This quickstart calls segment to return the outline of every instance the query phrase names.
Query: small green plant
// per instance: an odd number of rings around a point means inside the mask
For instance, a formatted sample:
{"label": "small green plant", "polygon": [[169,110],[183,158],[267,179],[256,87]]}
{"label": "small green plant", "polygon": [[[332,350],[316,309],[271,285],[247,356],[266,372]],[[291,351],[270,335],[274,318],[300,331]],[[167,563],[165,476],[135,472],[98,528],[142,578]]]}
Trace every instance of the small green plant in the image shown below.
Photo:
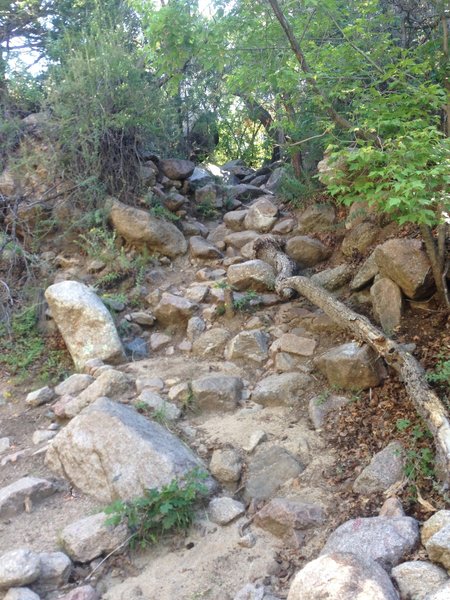
{"label": "small green plant", "polygon": [[169,210],[158,202],[153,201],[150,210],[150,212],[154,217],[169,221],[175,222],[180,220],[180,217]]}
{"label": "small green plant", "polygon": [[405,475],[409,481],[411,494],[414,499],[417,495],[417,482],[421,479],[435,479],[435,458],[431,449],[427,446],[423,446],[425,439],[432,439],[431,433],[417,424],[413,426],[410,420],[406,418],[401,418],[396,421],[396,427],[398,431],[403,432],[409,431],[410,435],[410,440],[409,447],[406,452],[404,469]]}
{"label": "small green plant", "polygon": [[217,214],[217,210],[210,199],[206,199],[201,202],[197,204],[196,208],[198,212],[202,217],[206,219],[210,219],[214,218]]}
{"label": "small green plant", "polygon": [[125,521],[130,531],[130,545],[133,549],[138,546],[144,548],[151,544],[156,543],[161,536],[170,531],[181,531],[187,529],[192,522],[194,515],[194,506],[198,499],[206,494],[207,489],[203,482],[207,478],[207,474],[196,468],[188,473],[180,480],[174,479],[168,484],[159,489],[155,488],[146,490],[143,496],[128,502],[118,500],[107,507],[104,512],[110,516],[105,523],[115,526]]}
{"label": "small green plant", "polygon": [[233,306],[236,311],[245,312],[249,312],[257,308],[260,303],[260,297],[255,291],[251,290],[245,293],[243,297],[233,300]]}
{"label": "small green plant", "polygon": [[438,357],[438,361],[434,369],[426,374],[427,380],[433,383],[439,384],[450,385],[450,358],[444,354],[440,354]]}
{"label": "small green plant", "polygon": [[331,393],[329,390],[325,390],[325,391],[317,395],[314,400],[314,403],[316,406],[320,406],[326,403],[330,397]]}

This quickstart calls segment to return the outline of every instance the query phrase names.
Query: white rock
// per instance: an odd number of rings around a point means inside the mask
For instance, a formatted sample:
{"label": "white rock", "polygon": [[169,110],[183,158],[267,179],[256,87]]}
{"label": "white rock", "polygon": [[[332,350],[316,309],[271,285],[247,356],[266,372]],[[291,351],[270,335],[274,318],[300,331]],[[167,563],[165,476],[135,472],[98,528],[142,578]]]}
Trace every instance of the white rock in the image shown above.
{"label": "white rock", "polygon": [[65,342],[77,369],[82,370],[87,361],[92,358],[99,358],[112,363],[124,361],[125,357],[123,348],[110,313],[96,294],[85,285],[75,281],[65,281],[50,286],[45,293],[52,315]]}
{"label": "white rock", "polygon": [[41,570],[41,565],[39,555],[28,549],[15,549],[0,556],[0,588],[20,587],[33,582],[39,577]]}
{"label": "white rock", "polygon": [[31,406],[39,406],[45,403],[49,402],[53,399],[55,394],[53,390],[47,386],[44,387],[29,393],[26,398],[26,403]]}
{"label": "white rock", "polygon": [[208,513],[211,521],[220,525],[225,525],[231,522],[245,513],[245,508],[244,504],[229,497],[222,497],[220,498],[214,498],[210,503],[208,507]]}

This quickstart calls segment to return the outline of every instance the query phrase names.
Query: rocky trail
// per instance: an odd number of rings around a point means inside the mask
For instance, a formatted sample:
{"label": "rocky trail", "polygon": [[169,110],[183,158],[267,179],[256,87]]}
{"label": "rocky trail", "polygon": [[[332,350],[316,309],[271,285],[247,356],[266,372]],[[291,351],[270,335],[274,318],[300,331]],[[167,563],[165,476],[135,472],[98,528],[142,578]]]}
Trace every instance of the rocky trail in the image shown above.
{"label": "rocky trail", "polygon": [[[306,299],[277,294],[277,274],[271,265],[255,257],[254,242],[269,233],[281,240],[290,259],[312,280],[359,311],[369,315],[400,342],[410,343],[401,327],[416,309],[417,322],[435,314],[420,312],[434,285],[422,244],[367,211],[356,212],[341,224],[335,206],[318,201],[297,212],[284,206],[276,193],[281,167],[256,174],[238,162],[228,165],[227,196],[204,169],[192,170],[189,161],[169,160],[147,164],[145,175],[156,190],[163,185],[166,210],[185,211],[178,226],[111,198],[106,204],[111,225],[128,249],[150,246],[158,255],[125,299],[95,292],[95,283],[108,273],[108,266],[78,253],[45,253],[54,282],[45,292],[49,308],[46,326],[60,330],[77,369],[68,379],[25,394],[10,384],[7,373],[0,383],[0,590],[6,600],[141,600],[305,600],[317,598],[372,600],[442,600],[450,597],[450,512],[435,494],[426,508],[406,503],[409,427],[396,428],[397,419],[417,419],[397,377],[369,347],[358,342]],[[128,549],[125,543],[129,533],[124,525],[107,527],[102,509],[118,498],[127,500],[142,494],[145,488],[159,487],[199,466],[208,473],[209,499],[198,506],[193,524],[185,534],[169,535],[141,552]],[[214,212],[200,222],[189,207],[210,206]],[[442,341],[448,340],[448,323],[441,322]],[[115,310],[114,322],[105,306]]]}

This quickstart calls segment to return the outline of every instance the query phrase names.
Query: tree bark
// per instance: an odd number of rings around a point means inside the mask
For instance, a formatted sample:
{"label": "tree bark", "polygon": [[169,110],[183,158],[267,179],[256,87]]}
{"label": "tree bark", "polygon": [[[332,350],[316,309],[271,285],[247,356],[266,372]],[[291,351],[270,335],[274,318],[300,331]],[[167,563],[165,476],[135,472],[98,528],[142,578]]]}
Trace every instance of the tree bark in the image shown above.
{"label": "tree bark", "polygon": [[448,487],[450,483],[450,424],[446,410],[439,398],[429,387],[425,379],[423,369],[416,359],[395,342],[386,336],[365,317],[351,310],[333,297],[322,288],[311,282],[307,277],[300,276],[287,279],[282,283],[283,287],[293,289],[320,308],[334,321],[342,327],[350,331],[355,337],[371,346],[399,375],[415,408],[426,424],[434,438],[436,450],[436,472],[438,476]]}

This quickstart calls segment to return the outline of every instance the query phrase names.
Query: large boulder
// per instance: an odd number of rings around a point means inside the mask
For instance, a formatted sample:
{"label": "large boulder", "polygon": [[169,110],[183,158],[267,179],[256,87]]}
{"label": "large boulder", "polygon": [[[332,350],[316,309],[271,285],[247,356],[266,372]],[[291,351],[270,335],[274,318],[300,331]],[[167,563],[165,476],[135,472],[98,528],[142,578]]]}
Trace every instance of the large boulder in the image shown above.
{"label": "large boulder", "polygon": [[264,261],[258,259],[254,259],[241,263],[232,265],[228,268],[227,277],[228,283],[237,290],[251,289],[257,291],[262,291],[273,290],[275,287],[275,273],[273,268]]}
{"label": "large boulder", "polygon": [[261,232],[266,232],[270,230],[276,222],[278,214],[278,208],[273,203],[269,197],[262,197],[257,200],[249,209],[245,217],[245,225],[246,229]]}
{"label": "large boulder", "polygon": [[398,285],[388,278],[382,277],[375,282],[370,291],[374,315],[381,324],[384,331],[390,336],[400,325],[402,314],[402,294]]}
{"label": "large boulder", "polygon": [[425,297],[433,291],[434,285],[430,262],[425,252],[422,248],[422,244],[419,240],[411,239],[391,239],[376,248],[375,253],[375,260],[382,275],[389,278],[397,284],[408,298],[413,299],[420,299]]}
{"label": "large boulder", "polygon": [[366,345],[361,346],[353,341],[333,348],[321,355],[316,361],[317,365],[327,378],[329,383],[342,389],[357,390],[365,389],[379,385],[385,376],[385,370],[383,365],[372,349]]}
{"label": "large boulder", "polygon": [[227,346],[225,353],[225,359],[232,361],[242,361],[256,363],[261,363],[268,359],[268,335],[260,330],[241,331],[231,339]]}
{"label": "large boulder", "polygon": [[172,159],[163,159],[159,161],[159,167],[163,174],[170,179],[175,180],[183,180],[188,178],[192,176],[194,172],[195,168],[195,164],[188,160],[170,158]]}
{"label": "large boulder", "polygon": [[380,228],[374,224],[367,222],[365,222],[358,225],[348,233],[342,243],[341,250],[345,257],[351,257],[354,252],[364,253],[368,247],[375,243],[380,233]]}
{"label": "large boulder", "polygon": [[286,253],[293,259],[300,264],[301,268],[307,268],[312,267],[324,260],[331,254],[328,248],[318,240],[305,236],[296,236],[290,239],[289,239],[286,245]]}
{"label": "large boulder", "polygon": [[125,354],[111,315],[103,303],[93,291],[83,284],[75,281],[64,281],[52,285],[46,290],[45,295],[55,322],[65,342],[77,369],[81,371],[87,361],[94,358],[98,358],[111,363],[119,363],[125,359]]}
{"label": "large boulder", "polygon": [[234,410],[241,398],[241,394],[243,389],[243,381],[238,377],[219,375],[213,375],[194,380],[191,387],[192,391],[194,407],[202,411],[225,411]]}
{"label": "large boulder", "polygon": [[378,563],[385,569],[389,569],[401,562],[403,558],[411,553],[419,542],[419,523],[411,517],[380,517],[360,518],[349,520],[337,528],[328,539],[321,553],[323,555],[337,552],[352,553],[358,556],[363,556]]}
{"label": "large boulder", "polygon": [[187,249],[187,242],[181,231],[173,224],[167,221],[155,217],[145,210],[138,209],[124,204],[114,199],[110,199],[106,205],[111,223],[119,235],[132,244],[139,247],[146,247],[150,250],[172,258],[185,253]]}
{"label": "large boulder", "polygon": [[385,600],[398,600],[399,597],[387,573],[378,565],[374,562],[366,559],[363,552],[359,556],[349,553],[340,553],[334,552],[320,557],[306,565],[302,570],[298,572],[293,581],[288,596],[288,600]]}
{"label": "large boulder", "polygon": [[64,476],[84,492],[103,502],[110,502],[116,499],[129,499],[141,495],[145,489],[159,487],[168,483],[173,479],[184,475],[194,468],[203,466],[199,459],[175,436],[157,423],[151,421],[140,415],[132,408],[115,402],[106,398],[101,398],[85,409],[66,426],[52,441],[46,456],[46,463],[54,471]]}
{"label": "large boulder", "polygon": [[0,557],[0,590],[11,587],[19,586],[23,586],[33,582],[39,577],[41,570],[41,562],[38,554],[28,549],[21,548],[7,552]]}

